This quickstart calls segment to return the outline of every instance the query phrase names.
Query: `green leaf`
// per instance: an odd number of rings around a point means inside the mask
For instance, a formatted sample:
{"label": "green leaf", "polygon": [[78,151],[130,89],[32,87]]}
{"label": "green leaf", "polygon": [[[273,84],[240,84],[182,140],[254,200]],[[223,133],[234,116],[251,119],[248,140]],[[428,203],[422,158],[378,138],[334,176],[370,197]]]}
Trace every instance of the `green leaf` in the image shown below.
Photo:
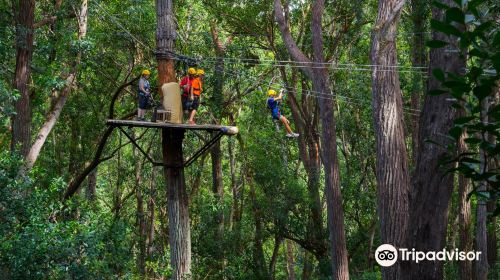
{"label": "green leaf", "polygon": [[457,22],[463,24],[465,24],[465,15],[462,10],[456,7],[455,7],[448,9],[446,12],[446,20],[449,22],[453,22],[451,21]]}
{"label": "green leaf", "polygon": [[445,81],[445,73],[439,68],[434,68],[432,71],[433,75],[438,81],[443,82]]}
{"label": "green leaf", "polygon": [[445,10],[449,8],[449,6],[446,6],[448,5],[442,3],[439,1],[434,1],[432,2],[433,6],[434,6],[441,9]]}
{"label": "green leaf", "polygon": [[482,100],[491,94],[492,90],[491,86],[487,85],[482,85],[478,86],[473,89],[473,93],[480,101]]}
{"label": "green leaf", "polygon": [[483,52],[478,49],[472,49],[469,53],[470,56],[473,57],[477,57],[482,58],[484,59],[488,57],[488,54],[485,52]]}
{"label": "green leaf", "polygon": [[493,46],[496,46],[498,49],[500,46],[500,31],[497,31],[495,34],[493,41]]}
{"label": "green leaf", "polygon": [[462,5],[462,0],[453,0],[460,8]]}
{"label": "green leaf", "polygon": [[483,23],[482,24],[475,28],[473,32],[474,34],[479,36],[480,35],[489,29],[493,26],[493,23],[491,21],[487,21]]}
{"label": "green leaf", "polygon": [[430,48],[440,48],[444,47],[448,45],[448,42],[443,41],[439,40],[431,40],[426,42],[426,46]]}
{"label": "green leaf", "polygon": [[467,117],[460,117],[455,119],[454,122],[455,124],[460,125],[470,122],[470,121],[475,119],[475,117],[471,116]]}
{"label": "green leaf", "polygon": [[500,207],[498,206],[497,206],[493,213],[491,215],[494,217],[498,216],[500,213]]}
{"label": "green leaf", "polygon": [[470,163],[479,164],[482,163],[478,160],[470,157],[462,157],[460,160],[461,163]]}
{"label": "green leaf", "polygon": [[432,96],[436,96],[440,95],[445,94],[448,92],[444,90],[430,90],[427,94]]}
{"label": "green leaf", "polygon": [[478,191],[475,193],[479,196],[478,197],[483,199],[484,200],[489,200],[490,198],[490,192],[486,191]]}
{"label": "green leaf", "polygon": [[448,35],[454,35],[458,37],[460,37],[462,36],[462,32],[455,27],[447,23],[432,19],[431,22],[431,27],[436,30]]}
{"label": "green leaf", "polygon": [[443,86],[444,86],[458,92],[468,92],[470,91],[470,87],[467,83],[460,81],[451,81],[447,80],[449,81],[443,82]]}
{"label": "green leaf", "polygon": [[463,110],[464,109],[463,106],[456,102],[455,101],[452,105],[451,104],[452,108],[459,110]]}
{"label": "green leaf", "polygon": [[450,136],[451,136],[456,140],[458,140],[462,134],[462,128],[458,126],[454,126],[449,132]]}
{"label": "green leaf", "polygon": [[468,138],[464,139],[464,143],[465,142],[468,144],[474,145],[478,144],[482,142],[482,140],[477,138]]}
{"label": "green leaf", "polygon": [[498,74],[499,72],[500,74],[500,52],[498,52],[490,59],[492,59],[492,63],[494,67]]}

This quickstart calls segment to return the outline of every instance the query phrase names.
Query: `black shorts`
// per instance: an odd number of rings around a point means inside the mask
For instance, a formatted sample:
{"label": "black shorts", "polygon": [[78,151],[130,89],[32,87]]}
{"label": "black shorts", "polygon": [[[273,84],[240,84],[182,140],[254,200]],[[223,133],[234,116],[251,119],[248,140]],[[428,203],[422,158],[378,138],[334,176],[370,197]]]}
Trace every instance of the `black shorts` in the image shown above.
{"label": "black shorts", "polygon": [[149,96],[146,95],[142,93],[139,93],[138,100],[139,105],[139,109],[148,109],[148,102]]}
{"label": "black shorts", "polygon": [[192,99],[191,110],[198,110],[200,103],[200,97],[198,96],[194,96],[194,97],[193,101]]}
{"label": "black shorts", "polygon": [[184,111],[198,110],[199,106],[200,100],[199,96],[194,96],[194,99],[192,100],[189,99],[189,97],[183,95],[181,99],[182,101],[182,106]]}
{"label": "black shorts", "polygon": [[183,110],[185,111],[190,110],[191,105],[191,101],[189,100],[188,96],[183,94],[181,97],[181,101]]}

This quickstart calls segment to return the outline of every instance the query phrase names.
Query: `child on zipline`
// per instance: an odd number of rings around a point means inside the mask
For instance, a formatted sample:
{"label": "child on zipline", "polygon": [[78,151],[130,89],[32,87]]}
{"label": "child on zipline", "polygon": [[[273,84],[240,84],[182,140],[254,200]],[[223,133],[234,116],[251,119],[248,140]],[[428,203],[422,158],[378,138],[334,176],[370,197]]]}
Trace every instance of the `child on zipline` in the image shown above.
{"label": "child on zipline", "polygon": [[297,137],[300,135],[299,134],[293,132],[290,126],[290,123],[285,116],[281,115],[281,113],[279,107],[279,103],[278,101],[282,100],[283,96],[283,90],[281,90],[277,98],[276,95],[276,91],[271,89],[268,92],[267,107],[271,110],[272,118],[275,120],[280,120],[284,125],[287,132],[286,137],[291,137],[289,138]]}

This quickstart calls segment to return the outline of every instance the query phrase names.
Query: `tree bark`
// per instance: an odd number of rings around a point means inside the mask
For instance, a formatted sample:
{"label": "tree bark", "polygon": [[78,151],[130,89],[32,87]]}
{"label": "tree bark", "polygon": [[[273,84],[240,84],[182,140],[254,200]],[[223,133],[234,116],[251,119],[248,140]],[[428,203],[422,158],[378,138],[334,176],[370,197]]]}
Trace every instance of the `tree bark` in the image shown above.
{"label": "tree bark", "polygon": [[[213,100],[212,112],[218,125],[222,121],[224,74],[224,61],[223,59],[227,45],[231,43],[231,36],[224,44],[220,40],[215,22],[211,22],[210,28],[215,51],[218,57],[214,68],[215,77],[212,97]],[[224,197],[224,188],[222,176],[222,160],[221,143],[218,142],[211,148],[210,152],[212,163],[212,189],[218,209],[215,219],[216,231],[215,237],[217,241],[215,242],[222,242],[224,237],[224,209],[223,205]],[[220,268],[219,270],[223,270],[224,254],[223,246],[216,246],[215,258],[219,262]]]}
{"label": "tree bark", "polygon": [[311,253],[304,249],[303,254],[304,262],[303,260],[302,277],[301,279],[311,279],[313,270],[313,257]]}
{"label": "tree bark", "polygon": [[[487,256],[489,267],[492,268],[490,271],[490,279],[498,279],[498,274],[499,272],[495,269],[493,269],[495,267],[497,260],[497,230],[496,217],[492,216],[488,216],[487,223],[488,227],[487,228]],[[496,209],[496,205],[495,201],[488,201],[487,206],[487,213],[493,213]]]}
{"label": "tree bark", "polygon": [[[427,10],[428,2],[416,0],[411,0],[412,16],[413,27],[412,48],[411,52],[412,56],[412,67],[421,67],[425,65],[427,61],[426,57],[425,40],[425,22],[427,18]],[[420,68],[416,68],[413,80],[411,98],[411,124],[412,146],[412,160],[414,165],[416,163],[419,147],[419,113],[421,106],[421,96],[423,95],[424,85],[424,79],[422,73],[420,73]]]}
{"label": "tree bark", "polygon": [[[155,210],[156,188],[156,170],[153,166],[152,171],[150,186],[150,195],[147,206],[148,217],[147,226],[146,251],[146,260],[148,261],[152,260],[154,247],[155,229]],[[147,276],[153,276],[153,271],[151,267],[147,272]]]}
{"label": "tree bark", "polygon": [[[397,65],[396,40],[396,30],[404,0],[379,0],[378,15],[373,31],[371,57],[373,66],[372,79],[372,91],[373,115],[376,139],[377,166],[376,173],[378,188],[378,208],[382,243],[390,244],[398,248],[405,248],[408,234],[408,214],[409,208],[408,199],[410,180],[409,181],[408,159],[405,142],[402,96],[398,72],[392,66]],[[406,275],[403,262],[397,262],[392,267],[382,268],[382,279],[405,279]]]}
{"label": "tree bark", "polygon": [[[322,144],[322,152],[323,165],[325,169],[325,193],[327,204],[328,226],[330,237],[330,246],[332,257],[331,263],[332,275],[334,279],[349,279],[349,275],[343,213],[342,201],[340,189],[340,176],[338,166],[338,162],[336,140],[336,128],[335,119],[333,111],[333,103],[328,100],[323,100],[320,104],[320,117],[322,124],[322,132],[321,136]],[[313,90],[319,92],[327,94],[331,92],[328,80],[328,73],[326,68],[322,68],[320,63],[324,63],[323,44],[322,19],[324,8],[324,0],[316,0],[313,5],[311,26],[314,60],[312,61],[299,49],[292,37],[287,23],[284,16],[283,7],[280,0],[274,0],[275,15],[282,38],[288,51],[294,60],[298,62],[317,62],[311,67],[305,67],[300,69],[313,81]]]}
{"label": "tree bark", "polygon": [[[488,233],[487,226],[487,201],[479,196],[478,198],[476,212],[476,250],[482,252],[479,259],[475,264],[475,280],[487,280],[489,271],[488,256],[488,246],[487,237]],[[489,110],[490,105],[489,96],[482,101],[481,121],[485,124],[488,123],[488,117],[487,113]],[[488,170],[489,160],[488,155],[484,149],[480,149],[480,159],[481,163],[480,166],[482,173],[486,172]],[[485,181],[480,181],[476,192],[486,192],[488,189],[488,183]],[[483,137],[485,142],[489,138],[488,133],[484,133]]]}
{"label": "tree bark", "polygon": [[275,280],[276,265],[278,258],[279,253],[279,249],[282,243],[283,239],[281,236],[276,235],[275,238],[275,242],[273,251],[270,262],[269,267],[269,276],[271,280]]}
{"label": "tree bark", "polygon": [[[137,241],[139,252],[137,259],[137,267],[140,275],[144,276],[146,272],[145,266],[146,256],[146,219],[144,209],[144,201],[142,189],[143,180],[142,175],[142,161],[138,157],[138,153],[136,148],[134,145],[133,150],[133,156],[135,160],[135,193],[137,204],[136,213],[137,237]],[[134,134],[131,136],[135,138]]]}
{"label": "tree bark", "polygon": [[254,245],[253,254],[253,268],[256,279],[269,279],[269,274],[265,264],[264,252],[263,247],[263,220],[261,211],[257,201],[254,184],[250,182],[250,197],[252,205],[253,216],[255,225]]}
{"label": "tree bark", "polygon": [[[442,167],[441,163],[448,155],[447,145],[451,144],[451,140],[445,136],[453,125],[455,113],[449,101],[451,97],[448,93],[438,96],[426,95],[420,118],[419,147],[415,172],[412,180],[413,184],[410,199],[410,224],[409,224],[411,247],[421,251],[438,251],[445,248],[448,221],[449,205],[453,188],[453,174],[446,171],[452,168],[451,164]],[[432,74],[432,70],[438,68],[446,72],[457,73],[465,67],[465,60],[460,57],[459,53],[447,51],[446,48],[430,49],[430,67],[428,91],[441,88],[441,83]],[[424,261],[418,264],[412,263],[411,268],[411,277],[422,277],[426,279],[442,279],[444,262]],[[456,37],[450,38],[444,34],[437,32],[433,32],[433,39],[448,41],[452,46],[458,42]],[[441,21],[444,17],[443,9],[433,8],[433,18]],[[453,6],[453,0],[446,0],[441,3]],[[430,139],[438,144],[426,142]]]}
{"label": "tree bark", "polygon": [[[188,197],[186,189],[183,166],[182,168],[183,158],[182,143],[184,136],[184,131],[180,130],[162,129],[162,139],[164,171],[168,198],[167,202],[168,206],[170,257],[173,269],[172,280],[191,279],[191,242],[188,203]],[[176,27],[174,15],[173,0],[156,0],[157,16],[157,52],[158,72],[159,90],[164,83],[176,81],[174,62],[171,55],[174,50],[176,35]]]}
{"label": "tree bark", "polygon": [[174,167],[183,163],[182,141],[184,136],[184,131],[180,130],[163,129],[162,133],[163,143],[163,152],[164,172],[167,188],[167,196],[169,227],[170,259],[173,270],[172,279],[177,280],[191,279],[190,271],[191,269],[191,243],[188,201],[184,177],[184,171],[182,167]]}
{"label": "tree bark", "polygon": [[[307,103],[299,104],[295,93],[289,90],[287,102],[290,106],[296,130],[302,137],[298,139],[299,157],[303,163],[307,176],[307,185],[309,200],[309,206],[308,229],[307,238],[311,244],[315,244],[317,257],[321,262],[326,256],[328,246],[324,237],[323,218],[323,212],[320,193],[321,181],[320,183],[321,168],[320,151],[318,127],[318,117],[315,110],[308,110],[309,105],[314,108],[319,106],[314,98],[310,104]],[[280,67],[281,74],[287,88],[295,88],[296,79],[293,72],[291,82],[287,79],[284,67]]]}
{"label": "tree bark", "polygon": [[97,169],[94,169],[90,174],[87,180],[87,190],[86,195],[88,200],[93,201],[95,201],[96,197],[96,193],[97,177]]}
{"label": "tree bark", "polygon": [[286,248],[286,260],[288,280],[296,280],[295,267],[293,244],[292,241],[291,241],[287,239],[285,242]]}
{"label": "tree bark", "polygon": [[17,151],[17,145],[19,145],[19,151],[23,158],[27,156],[30,148],[31,136],[31,110],[29,92],[29,84],[31,72],[31,64],[33,49],[33,30],[35,7],[35,0],[20,0],[17,11],[14,15],[16,26],[16,65],[13,86],[19,93],[20,97],[14,104],[16,114],[11,118],[12,128],[12,132],[11,151]]}
{"label": "tree bark", "polygon": [[[467,252],[473,249],[472,243],[471,230],[472,230],[471,223],[471,204],[468,198],[469,194],[472,190],[470,182],[466,177],[460,174],[458,176],[458,185],[459,207],[459,215],[460,235],[459,250]],[[460,270],[460,280],[468,280],[473,278],[472,267],[472,261],[467,260],[459,262]],[[467,151],[467,145],[463,140],[467,137],[467,133],[463,133],[459,141],[459,153],[463,153]]]}

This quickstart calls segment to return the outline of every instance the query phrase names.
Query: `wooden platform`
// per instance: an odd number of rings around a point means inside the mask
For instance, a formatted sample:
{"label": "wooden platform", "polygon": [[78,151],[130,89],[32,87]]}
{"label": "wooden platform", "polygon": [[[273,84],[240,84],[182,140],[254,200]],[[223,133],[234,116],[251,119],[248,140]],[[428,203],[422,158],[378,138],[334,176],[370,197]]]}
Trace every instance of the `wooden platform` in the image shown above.
{"label": "wooden platform", "polygon": [[196,124],[195,125],[187,124],[179,124],[160,122],[141,121],[131,120],[122,120],[108,119],[106,122],[107,125],[118,127],[124,127],[122,126],[131,127],[137,127],[156,128],[163,129],[165,128],[183,130],[202,130],[212,132],[216,131],[220,132],[225,135],[236,135],[238,132],[238,128],[234,126],[207,125],[205,124],[200,125]]}

